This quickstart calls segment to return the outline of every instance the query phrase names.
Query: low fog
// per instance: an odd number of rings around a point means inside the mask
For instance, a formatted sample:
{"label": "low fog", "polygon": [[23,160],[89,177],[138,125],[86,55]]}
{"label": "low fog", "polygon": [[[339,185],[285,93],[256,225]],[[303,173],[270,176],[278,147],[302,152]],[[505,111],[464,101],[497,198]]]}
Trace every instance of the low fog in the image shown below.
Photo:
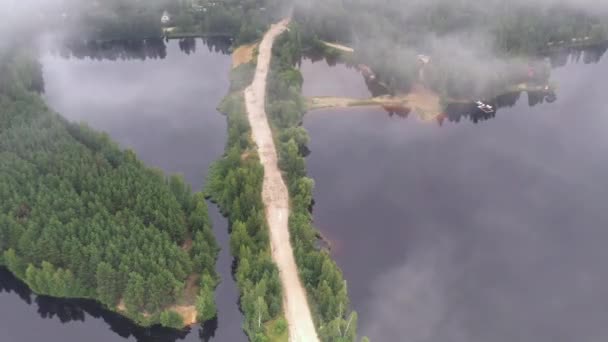
{"label": "low fog", "polygon": [[536,65],[544,62],[543,54],[554,44],[569,42],[573,39],[593,41],[605,37],[608,21],[608,3],[596,5],[589,1],[565,1],[553,0],[527,1],[519,0],[506,2],[497,0],[484,1],[466,0],[451,1],[445,0],[400,0],[384,1],[357,0],[345,1],[301,1],[297,2],[296,18],[307,23],[311,33],[323,39],[345,43],[355,48],[357,57],[372,67],[388,83],[404,89],[418,77],[415,69],[418,53],[431,56],[430,68],[434,70],[434,76],[425,82],[437,92],[448,92],[446,88],[465,89],[473,96],[487,97],[483,90],[503,80],[505,75],[515,74],[526,68],[531,59]]}
{"label": "low fog", "polygon": [[[382,193],[383,204],[400,208],[411,205],[407,212],[413,216],[423,212],[429,221],[424,222],[409,218],[410,225],[397,225],[404,229],[420,229],[416,239],[403,243],[403,249],[391,267],[372,279],[368,288],[353,291],[354,295],[368,293],[369,299],[359,310],[365,311],[359,323],[360,333],[369,334],[373,341],[442,342],[604,342],[608,335],[608,275],[603,264],[608,256],[604,245],[608,238],[604,228],[608,225],[604,204],[607,193],[600,174],[580,173],[576,163],[595,164],[594,158],[604,162],[604,155],[585,151],[593,145],[588,139],[570,136],[568,143],[557,140],[543,141],[538,127],[528,135],[528,145],[515,141],[512,146],[496,143],[510,140],[497,128],[481,140],[470,142],[463,133],[455,144],[475,143],[480,156],[497,155],[495,160],[480,161],[478,165],[464,165],[455,157],[452,166],[433,162],[434,155],[449,155],[427,147],[423,154],[415,148],[429,142],[411,130],[408,143],[391,142],[392,154],[372,150],[384,158],[368,165],[370,176],[381,178],[385,175],[374,170],[405,174],[414,177],[445,177],[440,183],[461,182],[470,186],[465,199],[440,191],[433,192],[433,179],[428,179],[407,197],[408,202],[426,201],[448,212],[458,207],[460,221],[433,220],[426,205],[403,203],[404,197],[391,197],[391,183],[375,189],[371,179],[348,177],[348,169],[316,184],[339,197],[349,198],[347,187],[360,187]],[[378,64],[397,64],[413,60],[418,53],[427,53],[450,66],[464,79],[474,79],[474,93],[482,93],[488,85],[488,78],[508,73],[515,64],[524,63],[518,54],[498,51],[493,33],[484,29],[501,21],[501,8],[535,9],[543,13],[556,6],[566,6],[605,24],[608,17],[608,1],[586,0],[350,0],[298,0],[296,5],[306,10],[305,15],[331,18],[339,12],[333,5],[347,8],[355,2],[359,8],[387,8],[381,16],[370,17],[371,13],[350,13],[364,22],[353,32],[348,32],[351,44],[358,48],[366,47]],[[0,52],[12,42],[38,32],[42,13],[63,16],[62,10],[77,0],[0,0],[0,35],[10,38],[0,40]],[[472,13],[463,13],[463,30],[449,32],[424,32],[396,43],[395,38],[405,28],[386,25],[382,20],[406,24],[420,20],[432,6],[455,8],[472,3],[479,4]],[[370,225],[365,234],[382,234],[381,227],[393,224],[365,206],[374,206],[371,191],[367,200],[354,200],[337,205],[331,222],[338,225],[342,216],[351,215]],[[596,79],[591,85],[576,76],[578,67],[561,80],[580,80],[560,94],[567,105],[559,110],[585,115],[585,111],[608,110],[602,102],[578,106],[576,99],[585,87],[600,94],[608,85]],[[536,158],[548,153],[557,167],[563,150],[573,163],[568,173],[539,163]],[[387,132],[366,132],[364,127],[344,127],[342,122],[330,128],[344,132],[359,132],[370,141]],[[340,146],[340,141],[311,134],[313,156],[324,146]],[[409,169],[419,158],[451,168],[446,170]],[[507,165],[517,165],[523,180],[514,186]],[[486,17],[475,30],[466,25],[468,16]],[[319,161],[326,169],[333,166],[335,153]],[[386,159],[411,154],[402,165]],[[455,147],[454,155],[469,156],[466,147]],[[382,253],[383,245],[368,244],[366,248]],[[572,128],[556,124],[548,128],[566,132]],[[432,137],[444,142],[446,131]],[[546,119],[555,108],[542,109]],[[581,125],[579,133],[584,136],[589,125]],[[587,158],[574,158],[578,153],[591,153]],[[493,197],[489,190],[501,191],[500,198]],[[604,60],[600,70],[608,73],[608,66]],[[336,149],[354,156],[358,151]],[[580,147],[581,151],[573,151],[567,144]],[[412,247],[418,241],[425,241],[424,245]],[[352,163],[351,168],[359,168],[362,164]],[[506,178],[495,179],[494,172]],[[331,187],[332,181],[343,188]],[[480,192],[487,201],[479,201]],[[581,176],[573,182],[573,174]],[[369,237],[361,236],[362,244]],[[525,109],[520,105],[512,111]],[[356,288],[351,280],[349,288]]]}

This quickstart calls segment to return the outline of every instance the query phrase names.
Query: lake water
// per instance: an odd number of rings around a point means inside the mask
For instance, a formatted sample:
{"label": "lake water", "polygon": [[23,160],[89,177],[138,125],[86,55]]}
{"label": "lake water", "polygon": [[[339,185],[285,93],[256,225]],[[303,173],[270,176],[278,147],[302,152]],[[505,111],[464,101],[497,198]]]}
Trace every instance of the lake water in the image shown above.
{"label": "lake water", "polygon": [[[70,120],[86,122],[93,128],[106,132],[123,147],[133,149],[147,165],[160,168],[168,173],[182,173],[196,191],[203,187],[209,165],[223,154],[226,138],[226,118],[215,110],[229,86],[230,56],[220,53],[223,45],[204,45],[201,40],[179,42],[116,43],[105,46],[75,46],[57,53],[43,55],[42,60],[46,88],[45,97],[49,106]],[[215,341],[238,342],[247,340],[241,328],[242,316],[238,309],[238,292],[231,275],[232,258],[229,252],[229,240],[227,222],[214,205],[209,204],[216,237],[222,249],[216,267],[223,279],[215,295],[220,318],[203,329],[197,326],[184,333],[162,329],[140,329],[119,316],[103,310],[95,302],[62,300],[45,297],[36,297],[21,283],[4,271],[0,271],[0,342],[64,341],[68,342],[147,341]]]}
{"label": "lake water", "polygon": [[[435,122],[422,122],[412,112],[406,120],[378,109],[348,109],[315,111],[307,114],[304,123],[311,136],[310,155],[307,159],[309,174],[316,181],[314,214],[315,224],[333,244],[332,254],[344,272],[353,306],[359,313],[359,332],[374,341],[441,342],[498,342],[529,341],[540,342],[605,341],[608,334],[608,259],[608,182],[608,103],[604,95],[608,85],[608,62],[605,58],[596,64],[570,63],[554,70],[553,78],[558,84],[557,101],[531,106],[525,93],[513,106],[499,109],[495,116],[482,117],[450,113],[441,126]],[[364,80],[355,70],[340,66],[332,68],[323,62],[313,63],[305,61],[302,66],[305,94],[311,96],[369,96]]]}

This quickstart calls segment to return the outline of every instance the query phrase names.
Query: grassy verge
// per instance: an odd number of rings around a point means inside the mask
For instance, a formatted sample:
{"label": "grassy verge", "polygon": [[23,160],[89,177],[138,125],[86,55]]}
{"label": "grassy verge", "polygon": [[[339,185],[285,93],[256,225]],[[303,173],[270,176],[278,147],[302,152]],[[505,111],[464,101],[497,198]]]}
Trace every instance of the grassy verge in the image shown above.
{"label": "grassy verge", "polygon": [[279,318],[271,321],[265,324],[267,334],[268,338],[268,342],[288,342],[289,340],[288,331],[288,327],[286,322],[283,318]]}

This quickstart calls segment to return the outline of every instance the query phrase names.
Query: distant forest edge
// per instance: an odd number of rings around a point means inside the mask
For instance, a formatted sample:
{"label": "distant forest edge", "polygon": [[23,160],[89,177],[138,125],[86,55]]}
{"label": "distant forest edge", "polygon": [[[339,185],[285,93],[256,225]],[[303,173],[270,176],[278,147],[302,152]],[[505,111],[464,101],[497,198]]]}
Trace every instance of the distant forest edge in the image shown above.
{"label": "distant forest edge", "polygon": [[131,150],[123,151],[107,135],[96,132],[86,126],[70,123],[49,109],[38,94],[44,89],[40,65],[25,48],[0,52],[0,199],[0,263],[29,285],[36,293],[58,297],[94,299],[145,326],[157,324],[180,329],[195,315],[200,322],[216,317],[214,290],[220,280],[214,268],[218,250],[213,234],[204,197],[201,193],[193,193],[181,176],[166,177],[160,170],[147,168]]}
{"label": "distant forest edge", "polygon": [[[406,93],[419,82],[445,98],[490,98],[497,95],[497,91],[526,80],[547,83],[549,75],[545,57],[564,49],[603,44],[608,38],[608,13],[570,4],[562,3],[489,0],[482,3],[475,0],[384,1],[380,3],[369,0],[310,0],[296,2],[293,19],[299,24],[305,46],[319,48],[321,41],[342,43],[355,50],[350,59],[367,65],[374,75],[393,92]],[[424,67],[424,76],[420,71]]]}
{"label": "distant forest edge", "polygon": [[261,37],[266,30],[269,24],[286,15],[290,4],[282,0],[259,0],[247,1],[233,0],[225,1],[203,0],[164,0],[128,1],[66,0],[60,4],[39,9],[37,13],[29,13],[34,24],[49,30],[62,32],[75,39],[92,40],[137,40],[164,37],[187,38],[191,36],[225,36],[234,38],[236,44],[248,43]]}
{"label": "distant forest edge", "polygon": [[[149,39],[137,40],[88,41],[64,39],[50,39],[44,48],[47,48],[50,54],[61,56],[63,58],[69,58],[99,60],[132,60],[165,59],[167,56],[167,40],[160,38],[147,38]],[[231,53],[232,41],[227,37],[191,37],[177,39],[180,50],[184,53],[189,55],[196,52],[200,41],[210,51],[226,55]]]}
{"label": "distant forest edge", "polygon": [[[321,41],[343,43],[355,49],[351,61],[365,65],[391,93],[406,93],[420,83],[444,98],[490,99],[517,83],[548,84],[549,78],[545,56],[562,49],[588,46],[605,42],[608,38],[608,13],[585,8],[571,3],[488,0],[481,5],[477,0],[430,0],[424,1],[402,0],[377,2],[370,0],[287,0],[216,1],[212,0],[153,0],[144,2],[112,1],[78,1],[72,0],[32,18],[43,27],[65,33],[76,54],[101,48],[112,59],[112,49],[106,45],[110,41],[147,39],[147,44],[132,42],[125,49],[137,51],[136,58],[163,57],[162,45],[153,43],[155,38],[174,37],[182,39],[186,52],[196,35],[216,42],[224,53],[237,46],[258,40],[272,23],[291,13],[300,30],[304,49],[319,49]],[[423,77],[421,73],[421,55],[428,57],[425,61]],[[535,75],[529,76],[531,68]]]}

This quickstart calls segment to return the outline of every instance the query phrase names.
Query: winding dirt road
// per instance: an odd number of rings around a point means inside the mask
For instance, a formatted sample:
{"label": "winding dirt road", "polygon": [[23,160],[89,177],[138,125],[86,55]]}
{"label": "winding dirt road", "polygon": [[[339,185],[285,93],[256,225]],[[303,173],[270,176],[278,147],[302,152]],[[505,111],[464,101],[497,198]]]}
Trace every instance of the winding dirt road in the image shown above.
{"label": "winding dirt road", "polygon": [[278,166],[278,157],[268,119],[265,111],[266,83],[272,55],[272,46],[276,38],[286,30],[290,20],[286,19],[273,25],[265,35],[259,47],[257,66],[253,82],[245,91],[245,98],[248,117],[252,130],[253,139],[257,146],[264,171],[263,190],[262,194],[270,232],[272,256],[278,267],[283,290],[283,302],[284,310],[289,329],[289,339],[293,342],[319,342],[313,322],[305,291],[300,280],[291,244],[288,225],[289,211],[289,198],[287,189]]}

